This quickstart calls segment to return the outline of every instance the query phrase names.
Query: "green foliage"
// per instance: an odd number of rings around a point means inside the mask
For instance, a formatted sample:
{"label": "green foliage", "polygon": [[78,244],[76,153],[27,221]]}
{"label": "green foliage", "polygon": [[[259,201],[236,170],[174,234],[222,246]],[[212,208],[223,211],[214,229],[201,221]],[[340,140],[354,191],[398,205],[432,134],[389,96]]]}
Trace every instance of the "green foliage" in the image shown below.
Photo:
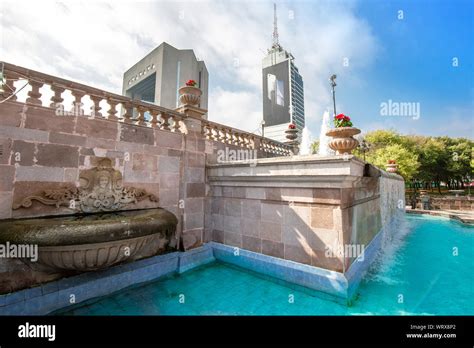
{"label": "green foliage", "polygon": [[311,153],[313,154],[317,154],[319,149],[319,140],[315,140],[311,145]]}
{"label": "green foliage", "polygon": [[418,155],[406,148],[399,144],[392,144],[378,149],[372,152],[368,153],[366,158],[368,162],[373,164],[378,167],[382,169],[386,169],[386,166],[389,160],[395,160],[398,165],[398,172],[407,180],[411,180],[415,174],[416,176],[420,164],[418,161]]}
{"label": "green foliage", "polygon": [[[393,159],[398,164],[399,172],[406,180],[413,180],[430,184],[434,183],[439,187],[441,182],[454,187],[462,186],[474,177],[474,162],[472,154],[474,144],[472,140],[463,138],[437,137],[431,137],[412,135],[401,135],[393,130],[376,130],[366,134],[364,138],[370,144],[370,148],[366,153],[367,162],[371,163],[381,168],[385,168],[388,160]],[[354,152],[358,157],[363,158],[362,151],[358,149]]]}

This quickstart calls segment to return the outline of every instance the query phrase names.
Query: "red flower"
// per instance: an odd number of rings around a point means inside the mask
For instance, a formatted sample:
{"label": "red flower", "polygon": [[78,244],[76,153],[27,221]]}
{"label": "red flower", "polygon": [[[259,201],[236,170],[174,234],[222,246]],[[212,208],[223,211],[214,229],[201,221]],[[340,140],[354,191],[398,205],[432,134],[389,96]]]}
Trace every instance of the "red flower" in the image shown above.
{"label": "red flower", "polygon": [[293,124],[289,124],[288,128],[291,129],[296,129],[296,125]]}
{"label": "red flower", "polygon": [[186,86],[195,86],[197,84],[195,80],[189,80],[186,82]]}
{"label": "red flower", "polygon": [[350,121],[350,117],[348,116],[344,116],[344,118],[343,119],[347,121]]}
{"label": "red flower", "polygon": [[344,119],[345,115],[343,114],[338,114],[338,115],[334,117],[337,119]]}

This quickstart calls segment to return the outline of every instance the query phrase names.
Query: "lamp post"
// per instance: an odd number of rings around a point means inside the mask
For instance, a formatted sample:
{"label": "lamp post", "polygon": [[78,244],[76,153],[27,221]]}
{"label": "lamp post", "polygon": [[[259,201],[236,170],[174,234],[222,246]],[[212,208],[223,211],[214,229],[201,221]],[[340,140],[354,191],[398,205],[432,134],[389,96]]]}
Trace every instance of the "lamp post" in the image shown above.
{"label": "lamp post", "polygon": [[371,145],[364,139],[360,142],[359,147],[359,148],[362,152],[363,154],[364,163],[366,160],[366,152],[369,150]]}
{"label": "lamp post", "polygon": [[262,137],[264,137],[264,132],[265,120],[262,120],[261,123]]}
{"label": "lamp post", "polygon": [[335,87],[337,86],[336,81],[335,82],[337,76],[334,74],[329,78],[332,89],[333,98],[334,116],[336,116],[336,110],[335,93]]}
{"label": "lamp post", "polygon": [[470,175],[467,175],[466,178],[468,182],[468,197],[470,197],[471,183],[471,179]]}

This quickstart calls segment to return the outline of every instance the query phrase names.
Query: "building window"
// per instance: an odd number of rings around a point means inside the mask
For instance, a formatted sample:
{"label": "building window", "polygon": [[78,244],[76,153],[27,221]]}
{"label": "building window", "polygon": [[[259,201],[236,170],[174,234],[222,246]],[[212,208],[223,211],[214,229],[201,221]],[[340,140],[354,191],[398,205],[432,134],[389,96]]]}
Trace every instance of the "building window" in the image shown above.
{"label": "building window", "polygon": [[284,105],[284,83],[282,80],[278,80],[275,75],[271,74],[267,74],[267,82],[268,96],[267,94],[268,99],[273,100],[275,101],[277,105],[285,106]]}

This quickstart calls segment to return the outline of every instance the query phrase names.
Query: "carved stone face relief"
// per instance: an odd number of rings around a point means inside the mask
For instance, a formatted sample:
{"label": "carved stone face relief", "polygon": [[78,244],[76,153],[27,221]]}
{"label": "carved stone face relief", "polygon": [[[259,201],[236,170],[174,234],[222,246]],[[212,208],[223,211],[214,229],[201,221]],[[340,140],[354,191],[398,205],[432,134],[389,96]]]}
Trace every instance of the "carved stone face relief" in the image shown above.
{"label": "carved stone face relief", "polygon": [[20,203],[13,206],[13,209],[18,209],[22,207],[27,208],[31,206],[34,200],[46,205],[65,206],[81,212],[92,212],[115,211],[120,209],[129,204],[133,204],[143,200],[148,199],[153,202],[158,202],[158,198],[143,189],[122,186],[122,174],[117,170],[112,167],[112,160],[105,158],[100,161],[98,166],[92,169],[84,170],[80,173],[80,183],[79,187],[70,187],[53,190],[46,190],[40,195],[29,196],[23,199]]}

